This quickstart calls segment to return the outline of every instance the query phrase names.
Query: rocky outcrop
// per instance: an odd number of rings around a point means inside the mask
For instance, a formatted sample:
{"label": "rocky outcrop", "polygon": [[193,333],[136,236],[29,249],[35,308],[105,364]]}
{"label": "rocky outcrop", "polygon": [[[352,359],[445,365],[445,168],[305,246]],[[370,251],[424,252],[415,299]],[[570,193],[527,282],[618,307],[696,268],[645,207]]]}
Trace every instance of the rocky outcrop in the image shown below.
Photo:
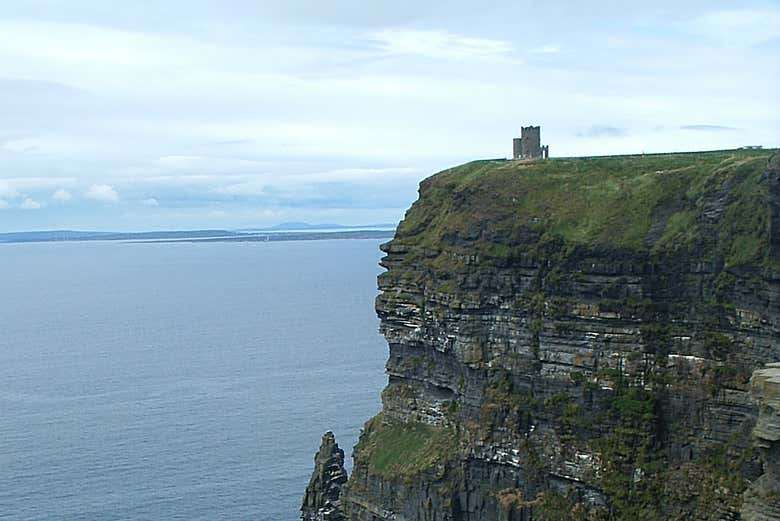
{"label": "rocky outcrop", "polygon": [[742,512],[744,521],[780,521],[780,363],[772,363],[763,369],[755,371],[751,380],[751,394],[758,400],[760,409],[758,420],[753,432],[757,447],[762,453],[764,464],[764,474],[749,487],[745,494]]}
{"label": "rocky outcrop", "polygon": [[421,184],[420,195],[389,244],[385,244],[376,308],[390,351],[382,413],[367,423],[354,453],[354,469],[341,497],[342,512],[349,521],[418,520],[434,521],[647,520],[740,520],[744,491],[765,471],[750,439],[760,410],[750,394],[750,376],[755,369],[780,358],[780,263],[776,251],[780,173],[766,152],[738,152],[563,160],[529,163],[490,161],[472,163],[437,174]]}
{"label": "rocky outcrop", "polygon": [[321,446],[315,457],[315,468],[304,497],[302,507],[302,521],[341,521],[345,519],[342,513],[340,497],[343,485],[347,480],[347,473],[344,467],[344,451],[337,446],[333,433],[329,431],[323,435]]}

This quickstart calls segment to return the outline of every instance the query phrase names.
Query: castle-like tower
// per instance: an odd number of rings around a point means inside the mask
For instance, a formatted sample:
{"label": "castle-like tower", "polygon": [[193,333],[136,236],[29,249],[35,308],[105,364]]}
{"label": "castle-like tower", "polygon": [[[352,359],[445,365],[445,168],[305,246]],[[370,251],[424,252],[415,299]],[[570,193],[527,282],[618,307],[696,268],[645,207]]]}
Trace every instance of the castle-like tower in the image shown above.
{"label": "castle-like tower", "polygon": [[547,159],[549,155],[549,146],[541,146],[540,142],[540,126],[521,127],[521,138],[513,138],[513,159]]}

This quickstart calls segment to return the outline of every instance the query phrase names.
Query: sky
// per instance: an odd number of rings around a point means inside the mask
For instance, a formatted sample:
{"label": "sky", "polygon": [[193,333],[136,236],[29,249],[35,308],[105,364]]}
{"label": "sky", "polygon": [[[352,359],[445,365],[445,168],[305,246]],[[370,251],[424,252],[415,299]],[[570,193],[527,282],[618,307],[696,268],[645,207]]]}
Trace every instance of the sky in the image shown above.
{"label": "sky", "polygon": [[780,142],[780,0],[601,2],[498,0],[468,1],[266,0],[169,0],[118,2],[99,0],[28,0],[0,3],[0,231],[59,229],[134,231],[141,230],[256,227],[292,221],[351,224],[396,223],[416,197],[419,181],[438,171],[473,159],[507,157],[521,126],[539,125],[552,157],[718,149],[755,145],[775,148]]}

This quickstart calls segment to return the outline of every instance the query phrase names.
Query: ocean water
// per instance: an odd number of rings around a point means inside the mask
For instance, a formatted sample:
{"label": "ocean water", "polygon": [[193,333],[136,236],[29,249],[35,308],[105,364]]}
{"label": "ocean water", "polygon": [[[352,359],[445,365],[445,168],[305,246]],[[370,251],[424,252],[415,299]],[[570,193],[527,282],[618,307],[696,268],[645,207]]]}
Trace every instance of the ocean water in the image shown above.
{"label": "ocean water", "polygon": [[0,245],[0,520],[64,519],[69,520],[258,520],[289,521],[298,520],[300,503],[323,431],[331,429],[349,456],[364,421],[379,410],[386,350],[373,309],[380,253],[377,240],[199,244],[63,243]]}

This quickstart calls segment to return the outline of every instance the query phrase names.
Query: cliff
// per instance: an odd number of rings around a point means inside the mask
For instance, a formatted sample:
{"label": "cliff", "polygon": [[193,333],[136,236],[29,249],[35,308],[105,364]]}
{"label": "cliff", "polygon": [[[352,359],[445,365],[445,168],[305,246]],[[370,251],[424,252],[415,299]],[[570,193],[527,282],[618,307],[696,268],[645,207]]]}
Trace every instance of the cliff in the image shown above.
{"label": "cliff", "polygon": [[780,363],[775,363],[754,372],[751,382],[751,393],[757,399],[760,408],[758,420],[753,432],[758,447],[763,452],[764,466],[764,474],[752,483],[745,493],[742,510],[743,518],[753,521],[770,521],[780,519]]}
{"label": "cliff", "polygon": [[[511,521],[574,520],[740,519],[742,506],[772,487],[747,488],[777,478],[763,454],[755,449],[751,435],[758,419],[760,398],[750,395],[750,375],[766,363],[780,360],[780,156],[767,151],[741,151],[553,160],[538,162],[478,161],[439,173],[421,183],[418,201],[408,211],[393,240],[385,245],[376,308],[390,350],[382,413],[367,422],[354,453],[354,470],[340,497],[339,511],[349,520]],[[744,519],[773,519],[755,517],[747,508]]]}

